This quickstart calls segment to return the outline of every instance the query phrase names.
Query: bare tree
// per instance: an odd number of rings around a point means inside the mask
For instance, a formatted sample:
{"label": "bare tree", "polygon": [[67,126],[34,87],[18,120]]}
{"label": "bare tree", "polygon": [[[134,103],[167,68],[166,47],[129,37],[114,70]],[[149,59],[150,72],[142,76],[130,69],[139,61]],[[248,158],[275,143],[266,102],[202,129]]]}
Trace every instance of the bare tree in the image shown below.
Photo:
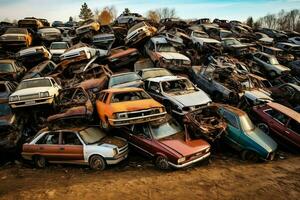
{"label": "bare tree", "polygon": [[156,22],[159,22],[160,21],[160,17],[159,13],[156,12],[158,11],[153,10],[149,10],[147,13],[147,18]]}
{"label": "bare tree", "polygon": [[166,7],[165,8],[161,8],[156,10],[156,12],[159,16],[160,19],[168,18],[172,18],[176,17],[176,12],[174,8],[171,9]]}
{"label": "bare tree", "polygon": [[253,28],[253,22],[254,24],[253,19],[251,16],[247,18],[246,24],[252,28]]}

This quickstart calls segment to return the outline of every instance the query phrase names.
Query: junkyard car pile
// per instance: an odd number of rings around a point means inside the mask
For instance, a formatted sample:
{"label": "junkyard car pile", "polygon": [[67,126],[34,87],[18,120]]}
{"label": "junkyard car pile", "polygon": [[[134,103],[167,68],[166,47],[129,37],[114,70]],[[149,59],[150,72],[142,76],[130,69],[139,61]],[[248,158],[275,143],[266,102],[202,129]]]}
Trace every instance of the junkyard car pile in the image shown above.
{"label": "junkyard car pile", "polygon": [[56,20],[51,27],[47,21],[32,17],[19,20],[17,25],[7,26],[0,37],[0,153],[12,153],[32,162],[39,168],[45,167],[47,163],[73,163],[89,165],[93,169],[103,170],[107,165],[117,164],[128,157],[128,151],[138,152],[151,158],[159,169],[182,168],[207,159],[216,152],[225,150],[219,150],[220,143],[227,145],[243,159],[254,161],[275,159],[279,148],[278,143],[298,152],[300,148],[300,46],[296,39],[300,34],[296,33],[290,38],[282,31],[278,35],[276,30],[264,29],[255,30],[240,22],[215,19],[212,24],[209,19],[201,19],[187,23],[178,19],[164,19],[157,23],[150,21],[135,13],[124,13],[109,25],[101,25],[98,21],[90,20],[79,23],[64,24]]}

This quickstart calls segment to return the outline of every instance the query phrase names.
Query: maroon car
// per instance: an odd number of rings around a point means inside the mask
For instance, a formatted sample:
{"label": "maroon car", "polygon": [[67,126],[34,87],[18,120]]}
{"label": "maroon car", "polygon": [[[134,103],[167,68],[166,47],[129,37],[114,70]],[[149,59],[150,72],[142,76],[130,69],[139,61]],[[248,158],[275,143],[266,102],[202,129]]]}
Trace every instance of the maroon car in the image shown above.
{"label": "maroon car", "polygon": [[270,134],[279,141],[285,141],[285,143],[295,147],[300,150],[300,113],[293,110],[278,103],[271,102],[264,105],[254,107],[253,109],[255,114],[256,122],[258,122],[258,127],[266,133]]}
{"label": "maroon car", "polygon": [[139,51],[135,48],[130,48],[122,46],[120,47],[118,47],[111,50],[111,55],[106,59],[108,59],[108,63],[111,68],[118,68],[122,66],[125,66],[136,61],[137,61],[140,56]]}
{"label": "maroon car", "polygon": [[205,140],[199,139],[191,140],[187,135],[184,130],[176,121],[168,117],[162,120],[143,124],[139,124],[131,126],[130,128],[121,130],[122,135],[131,145],[134,148],[139,152],[147,156],[149,156],[153,159],[156,166],[160,169],[164,170],[170,168],[181,168],[189,166],[194,163],[201,161],[210,156],[210,146]]}

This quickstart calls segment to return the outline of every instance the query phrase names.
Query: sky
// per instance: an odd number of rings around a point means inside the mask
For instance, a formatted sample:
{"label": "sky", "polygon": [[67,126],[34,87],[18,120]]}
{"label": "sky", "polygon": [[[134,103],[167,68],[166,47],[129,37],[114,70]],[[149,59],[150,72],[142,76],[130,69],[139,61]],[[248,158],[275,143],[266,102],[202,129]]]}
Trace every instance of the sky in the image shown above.
{"label": "sky", "polygon": [[114,5],[118,12],[118,16],[125,8],[129,8],[131,12],[136,12],[146,16],[146,11],[165,7],[174,8],[178,17],[185,19],[194,19],[207,17],[213,19],[215,18],[232,20],[234,19],[243,21],[247,19],[247,17],[252,16],[256,19],[270,13],[277,13],[282,9],[287,10],[296,9],[300,9],[300,0],[230,0],[232,1],[226,0],[110,0],[106,1],[100,0],[31,0],[0,0],[0,21],[4,19],[14,20],[30,16],[47,19],[51,22],[55,20],[67,21],[70,16],[78,18],[81,6],[85,1],[92,10]]}

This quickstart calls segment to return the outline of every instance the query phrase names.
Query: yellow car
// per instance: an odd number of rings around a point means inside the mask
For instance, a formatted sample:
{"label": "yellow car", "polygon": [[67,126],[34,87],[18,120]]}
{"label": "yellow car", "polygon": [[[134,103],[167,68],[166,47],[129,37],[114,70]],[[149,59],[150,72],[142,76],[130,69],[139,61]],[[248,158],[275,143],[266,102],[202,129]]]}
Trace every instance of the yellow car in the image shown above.
{"label": "yellow car", "polygon": [[112,88],[110,89],[104,90],[100,93],[99,98],[96,102],[97,111],[100,119],[100,124],[103,129],[107,129],[110,127],[115,127],[127,125],[147,122],[161,119],[165,118],[166,114],[165,107],[153,99],[143,89],[139,88]]}
{"label": "yellow car", "polygon": [[76,29],[76,33],[77,35],[81,35],[87,33],[91,31],[96,32],[100,29],[100,25],[97,21],[90,19],[85,21],[84,21],[82,25],[78,28]]}
{"label": "yellow car", "polygon": [[32,43],[32,35],[28,31],[26,28],[8,28],[4,34],[0,36],[0,43],[4,45],[5,46],[12,46],[29,47]]}

